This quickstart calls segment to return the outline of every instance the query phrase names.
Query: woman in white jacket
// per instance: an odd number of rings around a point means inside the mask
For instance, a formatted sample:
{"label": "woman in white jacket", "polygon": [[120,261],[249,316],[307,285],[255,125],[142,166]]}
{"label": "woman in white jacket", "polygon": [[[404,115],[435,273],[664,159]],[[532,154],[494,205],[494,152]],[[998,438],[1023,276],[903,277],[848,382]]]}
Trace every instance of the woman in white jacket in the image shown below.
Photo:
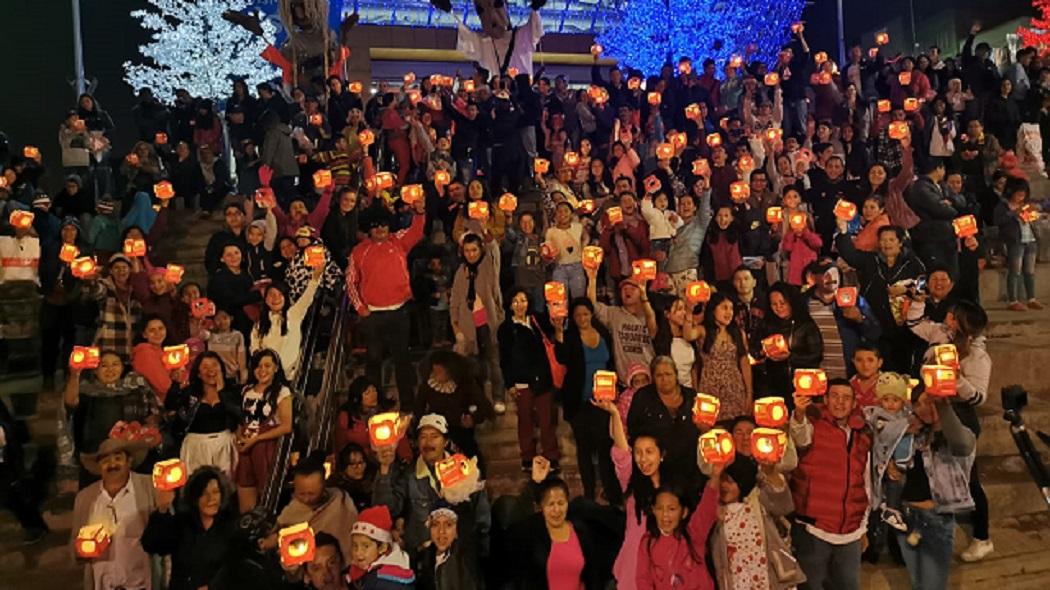
{"label": "woman in white jacket", "polygon": [[272,349],[278,353],[286,376],[290,382],[295,378],[300,359],[302,336],[302,322],[314,299],[325,266],[317,266],[314,270],[303,294],[292,304],[288,289],[283,283],[277,283],[269,287],[266,292],[263,309],[252,330],[250,342],[251,353],[264,349]]}

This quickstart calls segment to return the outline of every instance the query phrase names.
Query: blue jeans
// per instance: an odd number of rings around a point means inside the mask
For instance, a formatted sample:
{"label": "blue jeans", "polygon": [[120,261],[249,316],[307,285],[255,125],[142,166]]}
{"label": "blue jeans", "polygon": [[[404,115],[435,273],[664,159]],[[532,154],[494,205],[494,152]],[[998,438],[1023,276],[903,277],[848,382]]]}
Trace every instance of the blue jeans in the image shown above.
{"label": "blue jeans", "polygon": [[795,555],[808,581],[798,587],[802,590],[822,590],[826,587],[838,590],[860,590],[861,539],[844,545],[835,545],[824,541],[807,532],[805,525],[797,522],[792,528],[792,539]]}
{"label": "blue jeans", "polygon": [[783,121],[784,137],[793,137],[801,138],[805,135],[808,117],[808,103],[803,99],[796,101],[784,103]]}
{"label": "blue jeans", "polygon": [[[914,590],[938,590],[946,588],[953,555],[955,519],[953,514],[939,514],[932,510],[923,510],[906,506],[905,517],[910,533],[897,533],[897,540]],[[921,536],[918,545],[914,547],[909,544],[906,539],[911,532],[918,532]]]}
{"label": "blue jeans", "polygon": [[570,293],[570,298],[582,297],[586,296],[586,277],[581,263],[574,263],[570,264],[560,264],[555,267],[552,274],[552,280],[564,283]]}
{"label": "blue jeans", "polygon": [[1028,300],[1035,298],[1035,268],[1038,249],[1037,242],[1017,243],[1009,245],[1007,251],[1007,297],[1010,302],[1026,301],[1021,292],[1022,282]]}

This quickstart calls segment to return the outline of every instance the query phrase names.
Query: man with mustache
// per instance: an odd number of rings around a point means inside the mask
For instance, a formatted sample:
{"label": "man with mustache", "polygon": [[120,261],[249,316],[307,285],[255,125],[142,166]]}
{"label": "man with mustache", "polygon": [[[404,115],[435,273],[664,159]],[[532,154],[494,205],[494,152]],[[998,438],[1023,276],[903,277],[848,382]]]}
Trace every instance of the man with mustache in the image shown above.
{"label": "man with mustache", "polygon": [[121,439],[110,438],[100,443],[97,453],[80,455],[84,466],[90,473],[101,476],[101,480],[80,490],[76,496],[73,515],[72,534],[74,545],[78,533],[83,526],[103,524],[109,528],[111,543],[99,557],[89,560],[81,560],[85,565],[84,590],[153,590],[150,556],[143,550],[140,540],[150,514],[155,508],[154,490],[150,476],[131,472],[132,468],[144,460],[147,450],[143,444]]}

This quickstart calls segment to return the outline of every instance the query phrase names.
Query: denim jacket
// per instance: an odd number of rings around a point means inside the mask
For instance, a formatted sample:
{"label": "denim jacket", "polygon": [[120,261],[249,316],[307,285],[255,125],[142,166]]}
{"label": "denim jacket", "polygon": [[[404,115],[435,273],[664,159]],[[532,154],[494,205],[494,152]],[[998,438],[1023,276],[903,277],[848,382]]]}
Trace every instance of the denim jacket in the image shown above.
{"label": "denim jacket", "polygon": [[940,433],[925,429],[916,450],[921,453],[926,474],[928,478],[932,498],[936,504],[935,511],[942,514],[951,514],[973,510],[974,502],[969,489],[970,472],[976,455],[976,438],[972,432],[964,426],[949,403],[937,402],[941,428]]}

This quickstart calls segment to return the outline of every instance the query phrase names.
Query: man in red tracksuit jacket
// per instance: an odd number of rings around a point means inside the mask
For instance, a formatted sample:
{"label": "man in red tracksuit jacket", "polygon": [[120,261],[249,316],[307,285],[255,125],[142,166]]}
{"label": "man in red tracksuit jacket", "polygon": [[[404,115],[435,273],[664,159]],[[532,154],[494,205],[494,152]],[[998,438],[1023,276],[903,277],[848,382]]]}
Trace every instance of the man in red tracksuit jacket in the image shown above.
{"label": "man in red tracksuit jacket", "polygon": [[791,530],[795,555],[808,581],[799,588],[850,590],[858,590],[860,586],[861,545],[866,533],[869,504],[868,464],[873,440],[862,414],[856,408],[854,391],[847,379],[835,378],[829,380],[824,404],[811,405],[813,398],[795,393],[796,406],[790,425],[790,434],[799,452],[799,465],[792,475],[791,488],[796,510],[796,521]]}
{"label": "man in red tracksuit jacket", "polygon": [[367,348],[366,374],[369,379],[378,385],[382,383],[382,365],[386,354],[393,359],[399,398],[402,407],[411,407],[415,386],[415,377],[409,355],[410,319],[405,305],[412,297],[407,255],[423,237],[425,221],[425,204],[421,199],[414,204],[416,214],[409,228],[391,235],[390,228],[393,216],[384,209],[372,209],[366,215],[362,225],[370,235],[352,250],[347,270],[347,294],[351,304],[362,319],[361,329]]}

